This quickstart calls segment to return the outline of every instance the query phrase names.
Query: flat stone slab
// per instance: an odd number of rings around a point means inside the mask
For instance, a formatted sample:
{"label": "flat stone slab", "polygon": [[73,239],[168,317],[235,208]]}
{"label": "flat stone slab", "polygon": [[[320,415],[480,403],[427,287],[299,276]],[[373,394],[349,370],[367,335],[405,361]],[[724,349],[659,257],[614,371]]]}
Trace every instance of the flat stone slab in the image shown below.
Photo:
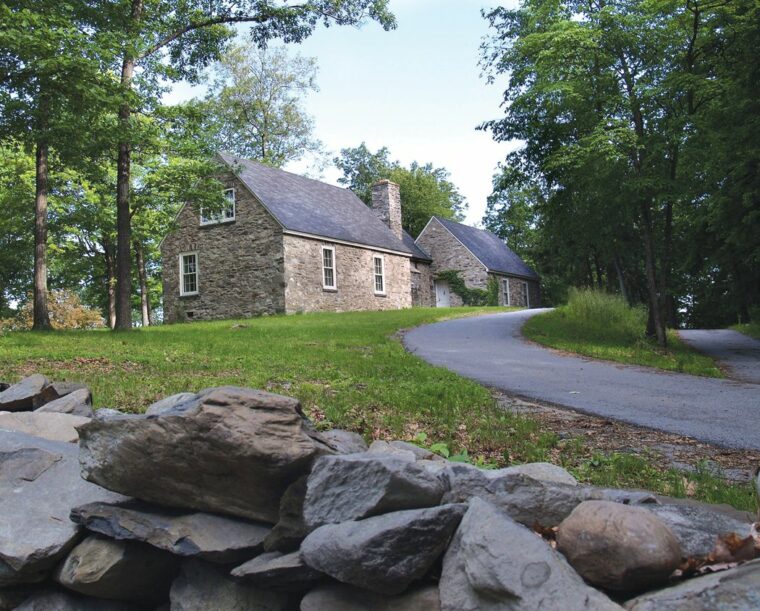
{"label": "flat stone slab", "polygon": [[44,376],[40,374],[36,374],[23,379],[0,393],[0,411],[29,411],[33,409],[34,405],[34,399],[49,385],[49,380]]}
{"label": "flat stone slab", "polygon": [[278,552],[265,553],[233,569],[230,575],[243,579],[261,587],[294,590],[306,588],[323,577],[322,573],[311,568],[304,563],[301,557],[301,553],[297,551],[284,555]]}
{"label": "flat stone slab", "polygon": [[94,503],[74,508],[71,513],[71,520],[89,530],[114,539],[140,541],[179,556],[196,557],[213,562],[224,563],[240,562],[260,552],[271,527],[239,519],[211,514],[159,508],[139,501],[130,501],[122,504]]}
{"label": "flat stone slab", "polygon": [[54,412],[69,414],[91,418],[93,417],[94,413],[90,391],[86,388],[80,388],[72,391],[59,398],[46,403],[35,410],[35,413]]}
{"label": "flat stone slab", "polygon": [[125,501],[125,497],[106,490],[81,478],[78,460],[78,449],[74,444],[52,441],[16,432],[0,431],[0,565],[6,565],[17,574],[2,580],[3,571],[0,567],[0,586],[23,582],[25,574],[33,576],[50,569],[75,544],[81,527],[70,521],[69,515],[73,507],[94,501],[113,502]]}
{"label": "flat stone slab", "polygon": [[66,413],[44,412],[35,411],[31,412],[10,412],[0,413],[0,430],[15,431],[50,440],[77,444],[79,437],[76,427],[89,422],[90,418]]}

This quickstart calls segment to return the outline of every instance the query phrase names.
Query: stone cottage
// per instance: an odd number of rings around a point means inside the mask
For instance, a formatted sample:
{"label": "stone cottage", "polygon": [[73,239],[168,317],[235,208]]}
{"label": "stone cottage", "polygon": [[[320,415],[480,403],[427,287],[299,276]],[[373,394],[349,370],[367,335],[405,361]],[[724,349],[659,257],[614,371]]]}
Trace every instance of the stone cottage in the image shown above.
{"label": "stone cottage", "polygon": [[[179,211],[175,229],[162,241],[164,314],[166,322],[200,319],[242,318],[261,314],[330,311],[401,309],[413,306],[456,305],[462,301],[454,294],[446,300],[441,297],[447,288],[433,277],[439,270],[459,269],[468,285],[481,287],[485,282],[479,272],[511,278],[507,264],[479,263],[478,254],[452,256],[449,250],[462,248],[450,240],[453,226],[486,234],[503,245],[502,257],[505,252],[521,264],[506,302],[522,305],[519,281],[527,281],[536,285],[523,293],[530,296],[530,306],[538,305],[538,278],[495,235],[434,218],[416,242],[401,226],[401,205],[398,185],[384,179],[372,188],[372,208],[368,207],[349,190],[222,153],[218,158],[228,170],[220,176],[228,203],[222,211],[210,215],[188,203]],[[434,227],[449,228],[448,235]],[[459,268],[446,267],[460,261]]]}

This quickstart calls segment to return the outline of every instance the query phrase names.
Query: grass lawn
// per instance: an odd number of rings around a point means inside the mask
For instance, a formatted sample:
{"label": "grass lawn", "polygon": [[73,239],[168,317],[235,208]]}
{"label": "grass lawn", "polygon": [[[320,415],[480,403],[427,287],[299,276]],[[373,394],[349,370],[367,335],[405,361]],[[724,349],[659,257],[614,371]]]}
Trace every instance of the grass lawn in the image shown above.
{"label": "grass lawn", "polygon": [[643,309],[630,308],[619,298],[591,291],[576,291],[571,295],[569,303],[550,312],[531,318],[523,328],[523,334],[531,340],[549,347],[590,357],[696,375],[712,377],[723,377],[722,372],[712,358],[696,351],[680,340],[676,332],[668,330],[668,348],[663,350],[645,336],[646,314]]}
{"label": "grass lawn", "polygon": [[753,323],[742,324],[738,324],[731,327],[730,328],[760,340],[760,323],[752,322]]}
{"label": "grass lawn", "polygon": [[261,388],[299,398],[309,416],[322,428],[340,427],[362,433],[367,438],[425,439],[423,444],[460,459],[497,466],[513,463],[548,460],[567,467],[584,482],[645,488],[676,495],[688,495],[749,509],[754,507],[754,495],[750,486],[730,486],[712,476],[684,476],[679,472],[654,469],[644,456],[595,455],[577,439],[564,440],[542,429],[536,420],[501,411],[487,389],[446,370],[429,365],[403,350],[397,331],[453,316],[498,311],[494,308],[459,308],[455,310],[420,309],[386,312],[325,313],[163,326],[129,332],[85,331],[39,333],[17,332],[0,337],[0,379],[11,381],[37,371],[52,378],[83,382],[93,389],[96,407],[108,406],[138,413],[154,401],[170,394],[227,384]]}

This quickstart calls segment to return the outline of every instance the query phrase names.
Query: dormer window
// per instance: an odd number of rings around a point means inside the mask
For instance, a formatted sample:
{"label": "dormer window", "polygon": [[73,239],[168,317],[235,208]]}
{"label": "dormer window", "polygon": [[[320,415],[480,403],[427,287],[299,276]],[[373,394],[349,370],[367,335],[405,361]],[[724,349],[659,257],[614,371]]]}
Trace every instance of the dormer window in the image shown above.
{"label": "dormer window", "polygon": [[231,222],[235,220],[236,214],[235,189],[231,188],[224,191],[224,195],[226,202],[222,210],[205,216],[203,209],[200,210],[200,224],[205,225],[216,224],[220,223]]}

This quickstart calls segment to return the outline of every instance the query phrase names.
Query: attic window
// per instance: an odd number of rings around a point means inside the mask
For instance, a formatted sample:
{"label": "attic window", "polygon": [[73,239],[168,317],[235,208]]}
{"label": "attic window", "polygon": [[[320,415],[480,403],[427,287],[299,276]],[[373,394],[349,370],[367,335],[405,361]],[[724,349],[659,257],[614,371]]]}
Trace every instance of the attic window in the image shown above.
{"label": "attic window", "polygon": [[235,190],[231,188],[224,191],[224,196],[226,200],[224,208],[217,212],[209,214],[208,216],[204,214],[203,207],[200,211],[200,225],[208,225],[235,221],[236,209]]}
{"label": "attic window", "polygon": [[331,246],[323,246],[322,251],[323,289],[335,290],[337,287],[336,283],[335,262],[335,249]]}

